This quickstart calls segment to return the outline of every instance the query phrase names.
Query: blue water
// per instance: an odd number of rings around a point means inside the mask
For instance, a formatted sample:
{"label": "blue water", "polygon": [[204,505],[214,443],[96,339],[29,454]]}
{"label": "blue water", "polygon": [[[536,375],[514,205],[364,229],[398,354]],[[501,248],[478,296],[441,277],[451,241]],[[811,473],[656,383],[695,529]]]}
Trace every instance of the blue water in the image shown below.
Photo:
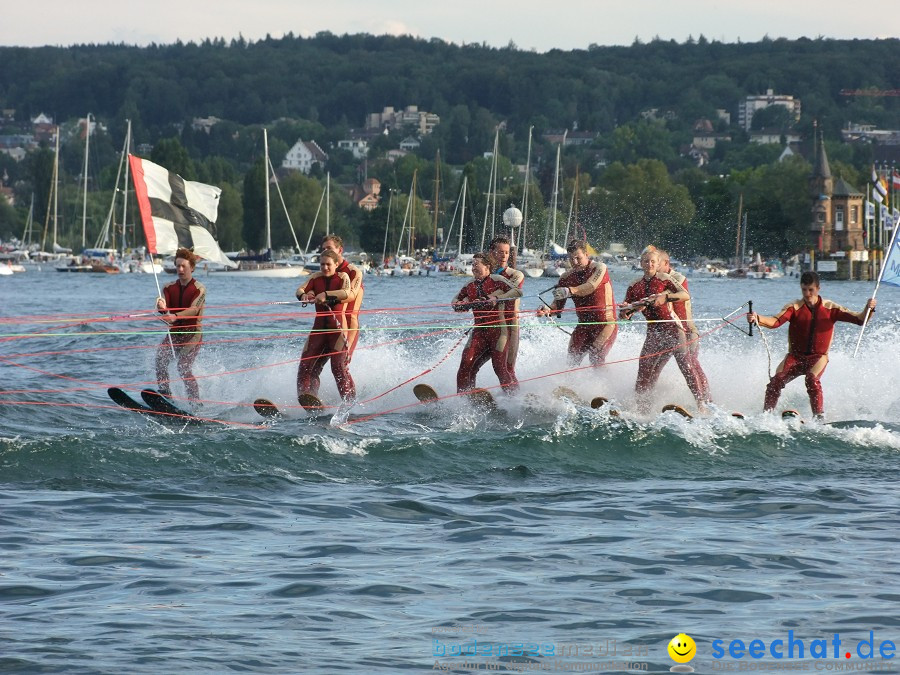
{"label": "blue water", "polygon": [[[363,672],[515,670],[669,671],[668,641],[680,632],[697,642],[696,672],[783,665],[786,660],[727,657],[729,641],[804,639],[808,670],[878,664],[882,672],[900,672],[891,659],[862,659],[856,652],[862,640],[900,642],[900,596],[894,550],[900,518],[896,488],[900,427],[896,328],[900,291],[883,286],[876,319],[852,359],[859,328],[839,325],[824,383],[828,419],[881,422],[842,429],[814,422],[788,422],[760,412],[768,365],[766,344],[716,320],[703,322],[702,358],[717,406],[709,417],[688,421],[671,413],[639,416],[630,400],[644,327],[624,326],[606,368],[564,373],[566,336],[549,322],[526,319],[518,368],[523,394],[509,401],[497,393],[501,414],[473,410],[458,398],[427,406],[413,405],[412,384],[427,381],[445,397],[453,393],[463,327],[445,305],[464,281],[456,278],[366,278],[366,308],[393,310],[368,314],[352,368],[363,403],[345,427],[307,419],[294,402],[296,363],[311,316],[298,305],[262,304],[291,300],[297,282],[210,276],[206,344],[198,361],[204,416],[232,423],[174,429],[113,406],[104,390],[114,384],[134,392],[150,379],[161,325],[147,317],[59,326],[58,314],[113,317],[149,311],[156,295],[152,277],[30,273],[0,279],[3,336],[44,333],[0,341],[0,672]],[[776,281],[693,281],[696,316],[717,320],[751,298],[757,311],[772,313],[798,294],[796,278]],[[668,365],[653,407],[670,402],[694,406],[675,364]],[[871,284],[826,282],[822,295],[858,310]],[[267,427],[248,405],[259,395],[274,400],[288,417]],[[563,384],[584,398],[606,395],[619,416],[553,394]],[[813,662],[808,645],[838,633],[841,657]],[[802,381],[787,387],[781,404],[810,416]],[[773,369],[785,351],[786,329],[767,333]],[[523,306],[537,308],[535,294],[553,282],[529,279]],[[332,404],[337,394],[326,368],[321,397]],[[613,279],[618,300],[633,273],[621,272]],[[374,401],[375,397],[438,364],[433,371]],[[714,640],[724,640],[726,657],[713,659]],[[478,383],[497,384],[487,366]]]}

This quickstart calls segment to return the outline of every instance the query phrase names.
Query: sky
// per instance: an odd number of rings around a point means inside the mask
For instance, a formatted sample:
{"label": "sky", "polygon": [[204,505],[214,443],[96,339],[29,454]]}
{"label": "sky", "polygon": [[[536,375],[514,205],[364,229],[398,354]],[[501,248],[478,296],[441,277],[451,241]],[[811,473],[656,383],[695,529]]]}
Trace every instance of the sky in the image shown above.
{"label": "sky", "polygon": [[435,38],[458,44],[486,43],[499,48],[513,42],[519,49],[539,51],[583,49],[591,45],[631,45],[636,37],[645,42],[658,38],[680,42],[700,35],[723,42],[754,42],[764,38],[895,38],[900,36],[900,12],[889,11],[890,2],[874,13],[871,5],[849,3],[845,0],[598,0],[365,0],[60,0],[46,0],[37,8],[24,0],[9,0],[0,11],[0,46],[26,46],[121,43],[143,46],[152,43],[199,42],[206,38],[243,38],[254,41],[269,35],[276,39],[290,32],[307,38],[319,32],[412,35],[426,39]]}

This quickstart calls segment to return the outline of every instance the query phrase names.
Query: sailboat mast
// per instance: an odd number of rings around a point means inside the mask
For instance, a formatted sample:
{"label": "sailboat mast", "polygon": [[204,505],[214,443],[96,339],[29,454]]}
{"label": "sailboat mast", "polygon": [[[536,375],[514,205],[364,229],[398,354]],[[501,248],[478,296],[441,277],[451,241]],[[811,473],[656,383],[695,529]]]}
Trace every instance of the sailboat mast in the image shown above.
{"label": "sailboat mast", "polygon": [[742,211],[742,204],[743,194],[741,191],[739,198],[739,205],[737,223],[736,243],[735,250],[735,267],[740,268],[742,264],[740,257],[741,227]]}
{"label": "sailboat mast", "polygon": [[[127,158],[130,152],[131,130],[131,124],[130,119],[125,121],[127,122],[126,137],[124,153],[125,165],[125,176],[123,194],[122,221],[122,258],[124,259],[126,249],[127,231],[127,203],[130,163]],[[151,255],[151,265],[152,263],[152,253]]]}
{"label": "sailboat mast", "polygon": [[330,235],[330,171],[326,175],[326,237]]}
{"label": "sailboat mast", "polygon": [[30,205],[25,228],[22,239],[23,246],[27,246],[32,243],[33,235],[33,226],[34,204],[34,192],[32,192],[31,197]]}
{"label": "sailboat mast", "polygon": [[561,143],[557,148],[556,162],[554,176],[554,181],[552,201],[552,243],[556,243],[556,224],[558,205],[559,168],[560,166]]}
{"label": "sailboat mast", "polygon": [[414,257],[415,247],[414,249],[415,239],[415,198],[416,192],[417,168],[414,172],[413,176],[409,202],[410,206],[410,222],[409,233],[408,254],[410,257]]}
{"label": "sailboat mast", "polygon": [[528,195],[530,172],[530,161],[532,146],[532,136],[533,126],[529,126],[529,132],[528,145],[526,163],[523,192],[522,209],[523,215],[522,226],[520,230],[518,243],[523,250],[526,245],[527,211],[528,207]]}
{"label": "sailboat mast", "polygon": [[491,212],[491,241],[495,236],[496,212],[497,188],[499,169],[499,126],[495,133],[495,139],[493,151],[493,157],[494,165],[492,189],[491,193],[492,195],[491,203],[492,207]]}
{"label": "sailboat mast", "polygon": [[88,176],[89,143],[91,128],[91,113],[88,113],[85,121],[85,151],[83,171],[83,190],[84,194],[83,201],[82,224],[82,235],[81,244],[83,250],[86,243],[86,222],[87,200]]}
{"label": "sailboat mast", "polygon": [[54,162],[53,183],[53,251],[56,254],[58,229],[58,196],[59,174],[59,161],[60,139],[59,127],[57,124],[56,131],[55,156]]}
{"label": "sailboat mast", "polygon": [[271,240],[270,205],[269,170],[269,160],[267,134],[267,130],[263,128],[264,140],[264,149],[265,197],[266,215],[265,213],[266,231],[266,245],[267,251],[271,251],[272,247]]}
{"label": "sailboat mast", "polygon": [[[485,212],[483,226],[482,236],[479,250],[483,250],[485,242],[488,217],[490,211],[491,199],[491,192],[494,181],[494,176],[497,164],[496,165],[497,156],[496,158],[497,141],[499,132],[498,128],[495,133],[495,140],[488,186],[488,190],[485,202]],[[492,238],[493,236],[493,222],[492,224]]]}
{"label": "sailboat mast", "polygon": [[460,214],[460,225],[459,240],[457,256],[461,256],[463,249],[463,235],[465,212],[467,181],[467,177],[464,177],[462,192]]}
{"label": "sailboat mast", "polygon": [[389,200],[387,210],[388,212],[386,222],[384,244],[381,265],[383,269],[386,264],[386,256],[390,223],[393,194],[393,189],[389,189]]}
{"label": "sailboat mast", "polygon": [[439,208],[440,169],[440,153],[438,149],[436,154],[435,175],[435,193],[433,205],[434,216],[433,239],[433,248],[436,255],[437,249],[437,231]]}

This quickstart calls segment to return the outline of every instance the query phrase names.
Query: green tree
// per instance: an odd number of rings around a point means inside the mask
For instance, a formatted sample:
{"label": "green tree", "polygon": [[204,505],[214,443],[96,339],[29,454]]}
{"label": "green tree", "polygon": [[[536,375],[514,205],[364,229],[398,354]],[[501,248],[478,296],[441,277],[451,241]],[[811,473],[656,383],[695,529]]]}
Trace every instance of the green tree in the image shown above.
{"label": "green tree", "polygon": [[196,173],[193,162],[187,151],[178,139],[173,137],[160,140],[152,149],[150,160],[166,169],[179,175],[186,180],[196,180]]}
{"label": "green tree", "polygon": [[245,175],[243,183],[242,211],[243,225],[242,233],[244,241],[249,248],[257,250],[265,247],[266,243],[265,223],[266,211],[265,188],[266,172],[264,165],[264,160],[261,156]]}
{"label": "green tree", "polygon": [[586,222],[590,223],[588,237],[604,246],[611,241],[623,241],[636,251],[651,243],[675,250],[682,250],[685,229],[694,217],[696,209],[685,186],[673,183],[662,161],[643,159],[634,164],[626,165],[617,162],[611,165],[598,181],[599,188],[586,201],[584,208]]}
{"label": "green tree", "polygon": [[243,209],[240,192],[230,183],[220,183],[222,191],[219,204],[216,228],[217,241],[222,249],[226,251],[240,251],[245,245],[242,235]]}
{"label": "green tree", "polygon": [[22,233],[21,228],[22,227],[15,209],[4,197],[0,196],[0,238],[7,239],[13,236],[21,236]]}

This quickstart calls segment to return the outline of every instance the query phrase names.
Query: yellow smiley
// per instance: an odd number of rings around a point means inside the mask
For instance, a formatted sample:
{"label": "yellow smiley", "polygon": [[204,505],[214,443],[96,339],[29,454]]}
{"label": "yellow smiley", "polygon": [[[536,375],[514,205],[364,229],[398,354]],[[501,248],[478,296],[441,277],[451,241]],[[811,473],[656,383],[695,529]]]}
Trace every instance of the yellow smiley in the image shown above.
{"label": "yellow smiley", "polygon": [[668,643],[668,652],[673,661],[680,663],[687,663],[696,655],[696,645],[693,639],[689,636],[683,633],[679,633]]}

